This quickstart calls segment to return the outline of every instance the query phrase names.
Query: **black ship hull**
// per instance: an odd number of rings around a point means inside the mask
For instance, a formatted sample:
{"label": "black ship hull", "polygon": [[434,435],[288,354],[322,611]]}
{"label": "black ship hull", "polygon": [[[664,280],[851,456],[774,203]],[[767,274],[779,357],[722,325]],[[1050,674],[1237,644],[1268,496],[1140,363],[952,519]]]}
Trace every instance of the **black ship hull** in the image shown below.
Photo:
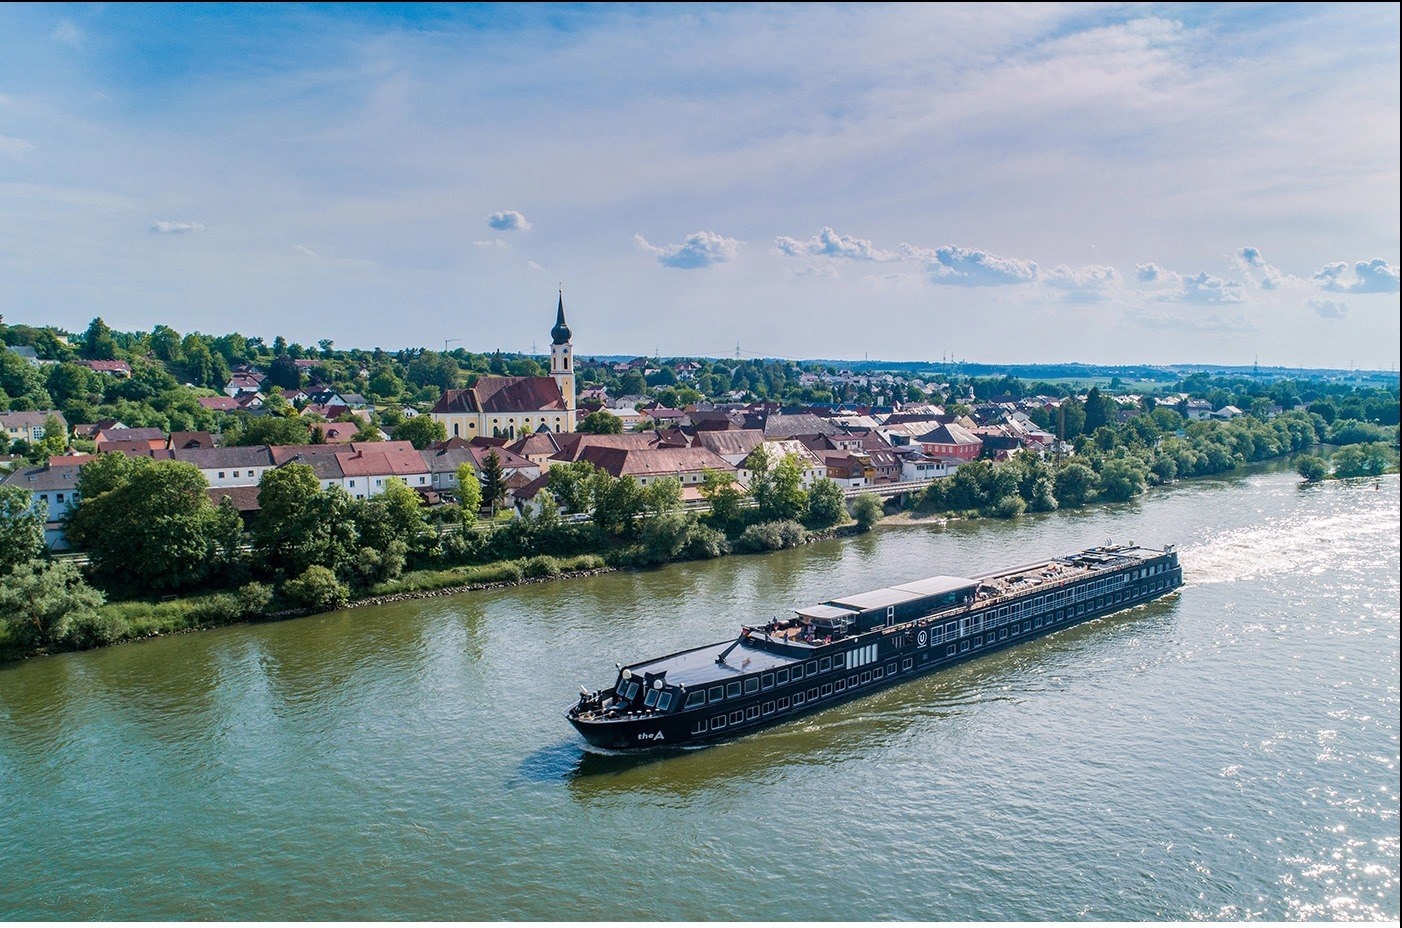
{"label": "black ship hull", "polygon": [[[693,745],[723,740],[868,695],[879,690],[1161,598],[1182,586],[1182,575],[1170,548],[1158,572],[1135,565],[1116,571],[1104,571],[1061,585],[1070,591],[1066,598],[1044,594],[1059,584],[1049,582],[1026,592],[964,604],[834,641],[822,640],[801,645],[772,637],[769,630],[746,629],[740,642],[721,642],[640,665],[635,676],[624,668],[614,689],[585,696],[565,714],[570,723],[592,747],[624,751]],[[749,657],[729,675],[677,687],[677,708],[661,712],[654,696],[669,688],[665,672],[649,673],[667,661],[694,671],[706,658],[725,669],[728,656],[741,644],[752,657],[775,654],[774,669],[749,670]],[[641,681],[643,694],[655,687],[648,706],[637,693]],[[709,690],[715,699],[700,698],[701,705],[688,705]],[[721,691],[721,681],[728,683],[733,695]]]}

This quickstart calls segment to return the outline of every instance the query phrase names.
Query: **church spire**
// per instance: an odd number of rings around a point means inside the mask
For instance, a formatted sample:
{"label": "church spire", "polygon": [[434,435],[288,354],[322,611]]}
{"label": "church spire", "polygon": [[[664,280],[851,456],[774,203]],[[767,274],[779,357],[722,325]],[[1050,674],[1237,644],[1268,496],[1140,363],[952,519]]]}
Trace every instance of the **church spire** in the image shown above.
{"label": "church spire", "polygon": [[553,345],[563,345],[569,343],[571,336],[571,331],[566,323],[563,305],[563,294],[561,289],[558,303],[556,323],[551,330]]}

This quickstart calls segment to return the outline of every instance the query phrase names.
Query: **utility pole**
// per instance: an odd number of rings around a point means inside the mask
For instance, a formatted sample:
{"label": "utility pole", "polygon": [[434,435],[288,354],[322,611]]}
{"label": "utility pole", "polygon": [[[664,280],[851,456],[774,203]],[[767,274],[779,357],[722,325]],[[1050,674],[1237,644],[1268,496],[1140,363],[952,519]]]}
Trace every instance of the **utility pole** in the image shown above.
{"label": "utility pole", "polygon": [[457,343],[461,341],[461,339],[453,339],[444,339],[444,352],[447,353],[450,343]]}

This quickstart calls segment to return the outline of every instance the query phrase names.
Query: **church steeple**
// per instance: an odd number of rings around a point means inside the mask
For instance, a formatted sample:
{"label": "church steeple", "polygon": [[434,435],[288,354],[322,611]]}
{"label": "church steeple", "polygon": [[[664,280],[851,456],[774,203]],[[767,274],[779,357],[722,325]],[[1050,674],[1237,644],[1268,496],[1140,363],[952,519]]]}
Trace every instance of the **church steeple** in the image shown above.
{"label": "church steeple", "polygon": [[571,331],[566,322],[563,307],[563,295],[561,290],[559,294],[559,300],[557,310],[557,320],[551,331],[553,345],[563,345],[569,343],[571,336]]}

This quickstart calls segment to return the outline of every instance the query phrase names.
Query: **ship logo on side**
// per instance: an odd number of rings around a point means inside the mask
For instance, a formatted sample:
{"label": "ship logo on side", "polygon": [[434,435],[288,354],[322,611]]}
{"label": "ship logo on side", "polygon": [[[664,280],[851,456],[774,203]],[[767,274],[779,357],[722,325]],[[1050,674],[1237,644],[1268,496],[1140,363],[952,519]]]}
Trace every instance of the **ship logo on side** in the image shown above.
{"label": "ship logo on side", "polygon": [[661,741],[666,740],[662,731],[657,731],[652,733],[640,733],[636,736],[638,741]]}

